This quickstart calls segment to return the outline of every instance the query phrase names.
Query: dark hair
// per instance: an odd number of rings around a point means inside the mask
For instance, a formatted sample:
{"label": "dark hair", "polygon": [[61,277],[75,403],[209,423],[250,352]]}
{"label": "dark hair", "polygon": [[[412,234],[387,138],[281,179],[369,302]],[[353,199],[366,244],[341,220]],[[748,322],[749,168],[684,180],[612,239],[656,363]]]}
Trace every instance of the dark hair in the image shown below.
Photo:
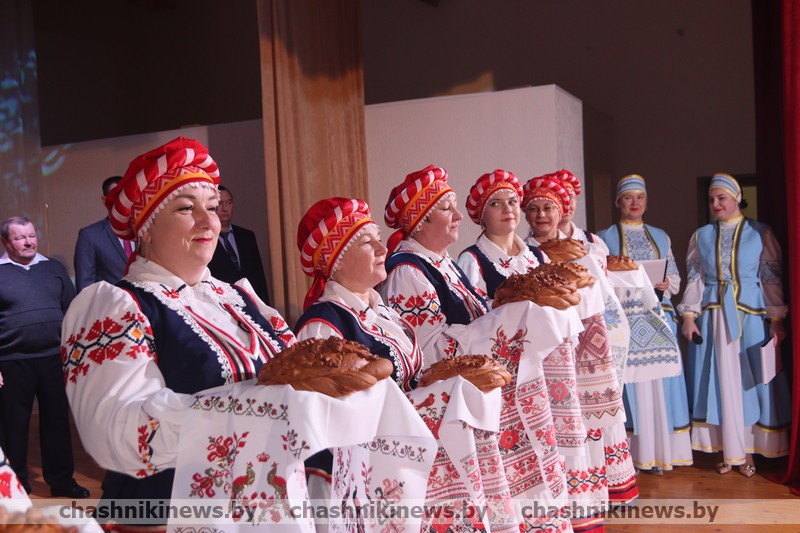
{"label": "dark hair", "polygon": [[221,192],[225,191],[229,193],[231,195],[231,199],[233,199],[233,195],[229,188],[228,188],[223,185],[219,185],[218,187],[218,191]]}
{"label": "dark hair", "polygon": [[0,228],[0,237],[6,241],[9,237],[9,229],[11,225],[17,225],[24,226],[32,223],[32,221],[26,217],[22,216],[12,216],[5,220]]}
{"label": "dark hair", "polygon": [[748,203],[747,201],[743,196],[742,199],[738,204],[740,209],[743,209],[747,208],[749,204]]}
{"label": "dark hair", "polygon": [[103,196],[107,196],[114,187],[122,180],[122,176],[112,176],[105,179],[102,183],[101,189],[103,194]]}

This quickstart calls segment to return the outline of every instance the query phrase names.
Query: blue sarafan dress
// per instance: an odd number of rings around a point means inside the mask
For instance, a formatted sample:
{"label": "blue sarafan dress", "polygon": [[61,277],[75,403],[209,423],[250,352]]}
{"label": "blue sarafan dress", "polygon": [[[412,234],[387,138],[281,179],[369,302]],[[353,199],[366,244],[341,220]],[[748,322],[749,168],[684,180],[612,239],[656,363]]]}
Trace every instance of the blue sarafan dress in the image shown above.
{"label": "blue sarafan dress", "polygon": [[[635,433],[629,437],[634,464],[641,469],[663,468],[669,470],[674,465],[685,465],[693,463],[690,436],[690,421],[685,378],[682,371],[678,376],[654,379],[646,382],[625,384],[624,397],[628,417],[627,426]],[[598,235],[606,243],[611,254],[628,256],[636,260],[667,259],[666,278],[670,285],[664,292],[661,304],[672,332],[677,337],[677,320],[670,296],[679,291],[681,279],[671,248],[671,242],[666,232],[651,225],[621,222],[602,231]]]}
{"label": "blue sarafan dress", "polygon": [[689,376],[692,392],[692,443],[694,449],[709,452],[722,450],[725,463],[734,465],[743,464],[747,453],[757,453],[771,458],[788,454],[788,426],[791,415],[790,395],[785,373],[780,372],[766,384],[762,383],[761,347],[770,339],[766,319],[783,318],[788,310],[783,302],[780,249],[770,228],[762,223],[742,217],[733,220],[717,222],[699,228],[691,238],[687,257],[688,273],[687,288],[678,309],[681,314],[693,313],[704,342],[700,345],[689,344]]}

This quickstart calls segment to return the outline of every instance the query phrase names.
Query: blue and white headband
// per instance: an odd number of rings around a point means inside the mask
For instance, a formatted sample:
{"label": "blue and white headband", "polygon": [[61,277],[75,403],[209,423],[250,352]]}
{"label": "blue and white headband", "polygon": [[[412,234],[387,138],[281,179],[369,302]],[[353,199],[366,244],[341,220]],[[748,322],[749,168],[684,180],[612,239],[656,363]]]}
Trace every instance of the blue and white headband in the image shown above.
{"label": "blue and white headband", "polygon": [[717,173],[713,175],[709,188],[709,190],[715,189],[720,189],[729,194],[738,202],[741,202],[742,198],[742,193],[741,188],[736,179],[731,176],[731,175],[723,173]]}
{"label": "blue and white headband", "polygon": [[631,174],[620,178],[617,185],[616,200],[618,201],[623,195],[635,192],[642,192],[646,194],[646,187],[644,179],[642,176],[635,174]]}

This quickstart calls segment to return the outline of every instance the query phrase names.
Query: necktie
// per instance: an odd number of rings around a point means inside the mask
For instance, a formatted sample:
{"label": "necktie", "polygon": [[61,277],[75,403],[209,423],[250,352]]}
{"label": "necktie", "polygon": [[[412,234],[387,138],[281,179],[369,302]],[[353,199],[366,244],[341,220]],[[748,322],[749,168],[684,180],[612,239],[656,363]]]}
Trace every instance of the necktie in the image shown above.
{"label": "necktie", "polygon": [[129,259],[132,254],[134,249],[133,244],[133,242],[129,240],[123,240],[123,246],[127,259],[128,257]]}
{"label": "necktie", "polygon": [[226,251],[231,261],[234,265],[237,271],[241,270],[240,269],[239,261],[230,239],[230,231],[221,233],[223,247]]}

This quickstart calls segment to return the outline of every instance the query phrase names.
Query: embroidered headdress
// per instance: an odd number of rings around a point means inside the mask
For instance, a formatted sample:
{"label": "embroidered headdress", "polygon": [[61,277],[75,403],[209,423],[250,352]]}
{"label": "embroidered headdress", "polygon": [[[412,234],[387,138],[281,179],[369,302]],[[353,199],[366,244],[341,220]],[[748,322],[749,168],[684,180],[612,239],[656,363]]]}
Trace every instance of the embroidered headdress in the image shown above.
{"label": "embroidered headdress", "polygon": [[447,184],[447,172],[443,169],[430,165],[423,169],[408,175],[402,183],[391,190],[384,214],[384,219],[388,227],[398,230],[391,235],[387,243],[388,250],[391,254],[400,242],[411,235],[428,212],[446,195],[453,192]]}
{"label": "embroidered headdress", "polygon": [[469,195],[466,201],[466,209],[468,214],[473,222],[480,224],[485,207],[488,201],[497,193],[504,190],[510,190],[516,193],[519,198],[522,199],[522,187],[518,178],[513,173],[497,169],[492,172],[482,175],[471,188]]}
{"label": "embroidered headdress", "polygon": [[122,239],[133,240],[142,232],[147,230],[156,214],[166,202],[175,196],[177,192],[187,187],[207,187],[216,189],[220,180],[217,165],[208,153],[208,149],[196,140],[179,137],[170,142],[134,159],[120,182],[106,196],[105,204],[109,211],[109,219],[114,232]]}
{"label": "embroidered headdress", "polygon": [[533,199],[547,199],[554,203],[559,211],[562,215],[568,210],[571,202],[568,190],[563,184],[561,180],[556,179],[553,174],[549,174],[537,178],[533,178],[526,183],[523,188],[524,193],[523,202],[523,206],[527,206]]}
{"label": "embroidered headdress", "polygon": [[301,219],[298,227],[297,244],[301,254],[301,265],[304,273],[315,279],[305,298],[304,311],[321,296],[327,281],[333,274],[353,239],[358,237],[368,225],[376,225],[370,217],[370,209],[363,200],[336,197],[317,201]]}
{"label": "embroidered headdress", "polygon": [[573,192],[577,196],[581,195],[582,187],[580,181],[573,173],[566,169],[562,169],[550,175],[561,182],[567,190]]}

